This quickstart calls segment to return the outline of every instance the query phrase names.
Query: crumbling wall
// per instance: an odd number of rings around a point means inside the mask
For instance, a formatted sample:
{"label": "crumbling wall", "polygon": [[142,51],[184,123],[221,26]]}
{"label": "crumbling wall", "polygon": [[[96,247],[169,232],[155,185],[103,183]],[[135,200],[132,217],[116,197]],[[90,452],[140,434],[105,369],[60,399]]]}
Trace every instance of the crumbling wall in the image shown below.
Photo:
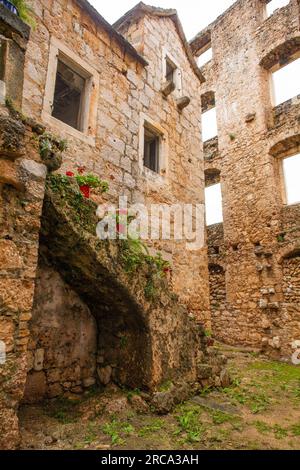
{"label": "crumbling wall", "polygon": [[[146,15],[134,28],[134,33],[129,31],[128,37],[150,65],[145,67],[128,55],[112,37],[75,2],[70,1],[66,10],[64,0],[53,2],[34,1],[32,5],[37,17],[37,27],[31,34],[26,60],[24,96],[23,101],[25,112],[38,119],[46,119],[44,110],[46,86],[49,63],[49,46],[54,38],[72,50],[75,62],[77,57],[87,61],[99,76],[99,93],[96,101],[96,116],[91,130],[85,135],[75,134],[61,123],[47,118],[47,123],[53,132],[68,139],[69,148],[60,171],[72,170],[77,162],[81,162],[87,169],[109,181],[110,188],[107,197],[110,202],[115,202],[120,194],[127,196],[129,203],[143,203],[147,205],[154,203],[177,203],[204,204],[203,166],[199,131],[200,81],[191,67],[173,21],[169,18],[162,18]],[[206,247],[192,251],[187,250],[184,243],[171,241],[155,243],[155,249],[160,249],[173,266],[173,287],[192,312],[209,327],[210,319],[208,304],[208,273]],[[165,135],[167,167],[166,174],[154,175],[144,172],[142,159],[143,147],[141,142],[142,120],[145,117],[160,125]],[[182,96],[190,97],[191,103],[181,111],[177,107],[177,96],[171,94],[167,99],[161,92],[163,80],[163,51],[164,47],[175,57],[182,74]]]}
{"label": "crumbling wall", "polygon": [[[264,1],[240,0],[193,40],[192,45],[195,55],[199,53],[203,39],[210,34],[214,58],[201,69],[206,80],[201,89],[201,95],[205,96],[213,90],[215,94],[218,128],[218,138],[204,145],[205,170],[219,169],[222,184],[224,235],[218,262],[226,271],[226,310],[213,320],[216,336],[227,343],[259,348],[275,357],[291,358],[293,342],[300,338],[300,326],[297,315],[287,315],[284,297],[284,271],[282,263],[282,253],[293,249],[299,238],[299,206],[284,206],[282,176],[279,171],[280,159],[288,154],[297,153],[299,146],[299,98],[296,97],[273,109],[270,87],[271,68],[277,63],[284,63],[290,55],[299,52],[299,1],[293,0],[266,20]],[[208,227],[208,247],[218,245],[215,232]],[[209,262],[214,263],[215,254],[209,253]]]}
{"label": "crumbling wall", "polygon": [[97,326],[94,318],[88,308],[80,298],[63,280],[58,272],[44,262],[40,260],[36,278],[36,285],[30,325],[30,336],[27,355],[27,368],[28,372],[23,403],[33,403],[48,398],[52,398],[70,393],[82,393],[84,389],[90,387],[96,383],[97,337]]}

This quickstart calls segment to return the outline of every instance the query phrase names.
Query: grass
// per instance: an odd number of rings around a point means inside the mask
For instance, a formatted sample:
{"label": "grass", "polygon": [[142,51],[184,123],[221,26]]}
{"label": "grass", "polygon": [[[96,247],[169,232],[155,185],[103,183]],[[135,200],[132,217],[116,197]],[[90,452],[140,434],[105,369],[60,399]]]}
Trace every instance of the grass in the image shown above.
{"label": "grass", "polygon": [[113,417],[110,422],[106,423],[102,426],[102,431],[111,438],[111,443],[113,446],[118,445],[122,445],[126,442],[123,438],[124,437],[134,433],[135,431],[134,427],[130,424],[125,422],[118,421],[115,417]]}
{"label": "grass", "polygon": [[204,432],[205,428],[201,422],[200,424],[200,416],[202,412],[200,407],[196,407],[191,405],[182,405],[179,409],[180,413],[176,417],[178,424],[178,428],[176,432],[177,435],[183,435],[185,443],[193,443],[200,442]]}
{"label": "grass", "polygon": [[143,427],[139,430],[138,435],[140,437],[148,437],[157,432],[161,430],[164,426],[164,421],[160,419],[156,419],[150,424]]}
{"label": "grass", "polygon": [[[223,405],[234,403],[239,414],[213,409],[191,401],[178,405],[173,412],[166,416],[137,413],[131,407],[125,414],[111,417],[105,413],[105,403],[99,414],[91,414],[92,418],[82,426],[80,418],[81,414],[94,409],[95,403],[94,395],[98,393],[97,387],[93,389],[80,400],[73,401],[64,399],[47,402],[46,413],[57,421],[51,420],[51,429],[55,426],[60,430],[67,425],[61,441],[73,434],[73,443],[71,448],[81,449],[100,446],[109,442],[111,447],[121,449],[151,448],[160,449],[176,449],[180,450],[193,449],[298,449],[300,445],[300,419],[299,402],[295,403],[296,395],[300,390],[298,377],[300,372],[298,367],[280,363],[269,362],[249,356],[242,356],[229,362],[233,379],[231,387],[225,389],[204,389],[202,396],[211,394],[212,400]],[[123,393],[129,402],[132,396],[141,394],[139,390],[130,391],[124,388]],[[162,388],[167,391],[171,383],[165,382]],[[85,401],[92,397],[90,405]],[[80,403],[85,405],[82,410]],[[69,447],[70,442],[64,444]],[[101,393],[99,399],[101,404]]]}

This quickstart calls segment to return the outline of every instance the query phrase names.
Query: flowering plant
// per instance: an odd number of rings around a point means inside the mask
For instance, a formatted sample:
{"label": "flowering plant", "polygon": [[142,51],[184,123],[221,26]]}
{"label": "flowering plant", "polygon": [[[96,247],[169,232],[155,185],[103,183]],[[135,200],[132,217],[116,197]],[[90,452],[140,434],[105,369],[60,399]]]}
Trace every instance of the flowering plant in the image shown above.
{"label": "flowering plant", "polygon": [[107,182],[102,180],[97,176],[91,173],[85,174],[86,168],[82,166],[77,166],[77,174],[71,171],[66,171],[66,176],[75,178],[79,186],[80,190],[82,194],[85,198],[90,198],[91,189],[99,189],[103,193],[108,192],[109,186]]}

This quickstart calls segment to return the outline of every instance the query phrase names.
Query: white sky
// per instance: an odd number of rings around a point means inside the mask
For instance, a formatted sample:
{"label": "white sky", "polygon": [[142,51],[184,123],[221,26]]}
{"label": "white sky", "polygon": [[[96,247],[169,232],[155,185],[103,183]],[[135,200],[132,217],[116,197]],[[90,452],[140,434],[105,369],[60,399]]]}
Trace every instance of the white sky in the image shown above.
{"label": "white sky", "polygon": [[[211,0],[207,1],[201,0],[144,0],[144,3],[163,8],[173,8],[177,9],[179,16],[184,28],[187,38],[190,39],[196,35],[200,31],[213,21],[236,1],[234,0]],[[101,0],[89,0],[90,2],[109,23],[113,23],[134,6],[138,3],[138,0],[109,0],[105,1]]]}
{"label": "white sky", "polygon": [[275,104],[276,106],[300,94],[300,59],[297,59],[286,66],[273,73],[273,77],[275,100]]}
{"label": "white sky", "polygon": [[202,114],[202,138],[203,142],[205,142],[217,136],[218,135],[217,120],[216,109],[215,107]]}
{"label": "white sky", "polygon": [[287,203],[290,204],[300,203],[300,154],[293,156],[285,159],[283,163],[285,182],[286,191],[287,199]]}
{"label": "white sky", "polygon": [[219,183],[208,187],[205,189],[205,193],[206,215],[206,222],[207,226],[214,224],[223,222],[223,218],[222,199],[221,184]]}

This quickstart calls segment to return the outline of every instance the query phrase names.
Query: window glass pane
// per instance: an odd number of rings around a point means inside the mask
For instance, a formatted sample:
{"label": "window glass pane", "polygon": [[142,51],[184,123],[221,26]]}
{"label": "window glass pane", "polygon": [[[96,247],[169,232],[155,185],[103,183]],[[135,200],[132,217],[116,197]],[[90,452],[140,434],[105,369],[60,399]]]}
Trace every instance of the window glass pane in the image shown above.
{"label": "window glass pane", "polygon": [[159,173],[159,136],[150,130],[145,128],[144,147],[144,166],[153,171]]}
{"label": "window glass pane", "polygon": [[80,117],[82,97],[86,81],[83,77],[63,63],[62,61],[58,60],[56,80],[54,98],[52,116],[74,128],[80,130]]}
{"label": "window glass pane", "polygon": [[300,203],[300,154],[284,159],[283,163],[285,184],[287,201],[287,204],[291,204]]}
{"label": "window glass pane", "polygon": [[275,98],[275,106],[276,106],[300,94],[300,59],[297,59],[284,67],[273,73],[273,78]]}
{"label": "window glass pane", "polygon": [[174,82],[174,73],[176,69],[173,65],[173,63],[172,65],[168,59],[166,62],[166,81],[169,81]]}
{"label": "window glass pane", "polygon": [[276,9],[279,9],[287,5],[288,5],[290,0],[273,0],[267,4],[267,13],[268,17],[272,15]]}
{"label": "window glass pane", "polygon": [[202,114],[202,138],[203,142],[205,142],[210,139],[216,137],[218,133],[217,124],[216,108],[213,108],[208,111]]}
{"label": "window glass pane", "polygon": [[197,59],[198,68],[199,67],[201,67],[207,63],[211,60],[212,60],[212,56],[213,56],[212,52],[212,48],[210,47],[209,49],[200,55]]}
{"label": "window glass pane", "polygon": [[208,226],[211,225],[224,222],[223,221],[222,198],[221,188],[221,184],[220,183],[210,186],[205,189],[205,194],[206,216],[206,223]]}

